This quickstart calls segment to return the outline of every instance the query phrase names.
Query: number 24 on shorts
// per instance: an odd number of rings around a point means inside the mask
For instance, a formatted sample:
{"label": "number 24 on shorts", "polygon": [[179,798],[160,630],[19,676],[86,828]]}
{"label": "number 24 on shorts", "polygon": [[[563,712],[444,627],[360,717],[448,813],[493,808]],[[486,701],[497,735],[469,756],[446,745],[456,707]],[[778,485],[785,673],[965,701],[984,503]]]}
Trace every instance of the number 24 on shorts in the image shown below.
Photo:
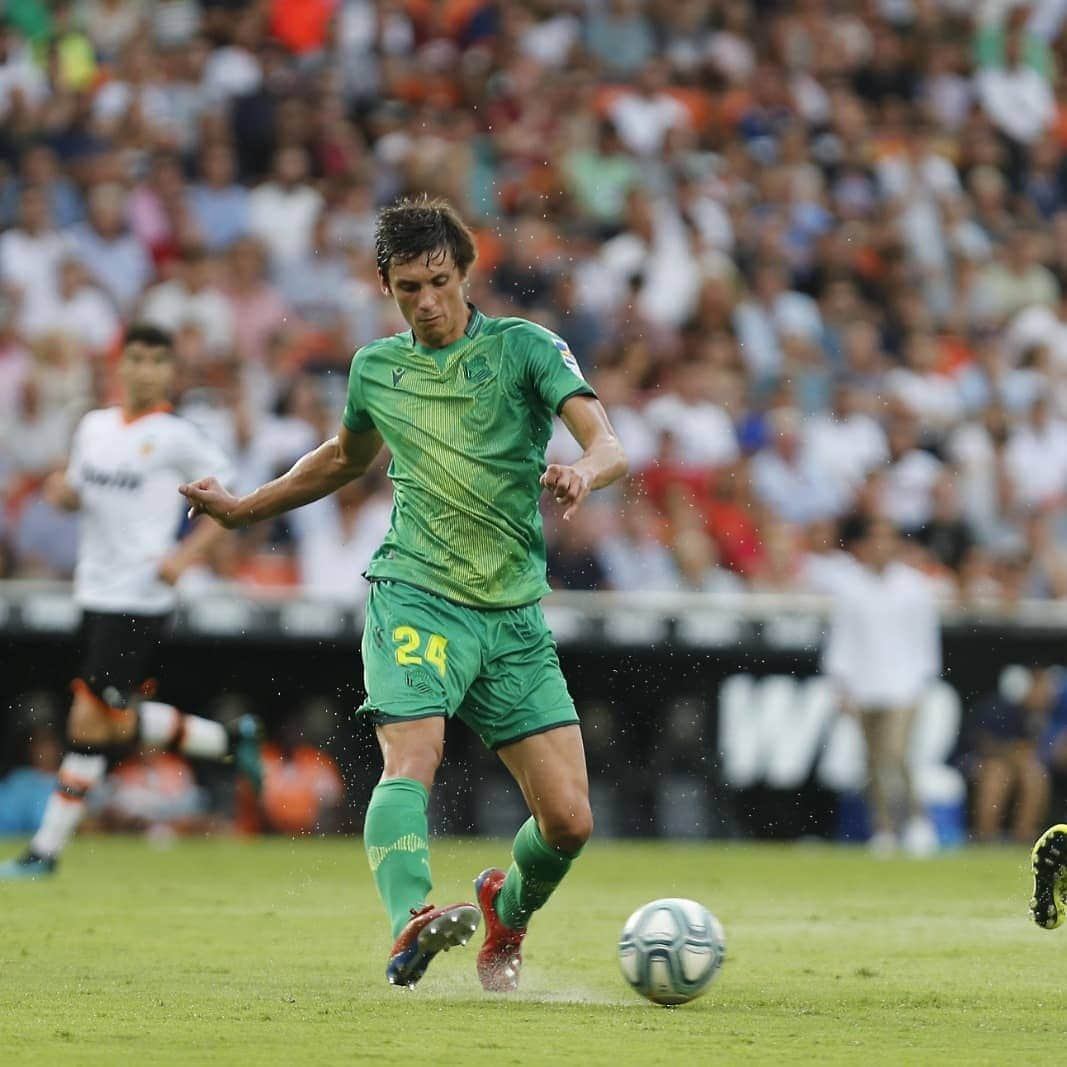
{"label": "number 24 on shorts", "polygon": [[425,650],[420,656],[419,651],[423,643],[421,633],[409,626],[400,626],[393,629],[392,639],[398,645],[395,653],[397,665],[417,665],[425,662],[435,666],[443,678],[447,667],[447,658],[446,651],[448,640],[440,634],[431,634],[425,644]]}

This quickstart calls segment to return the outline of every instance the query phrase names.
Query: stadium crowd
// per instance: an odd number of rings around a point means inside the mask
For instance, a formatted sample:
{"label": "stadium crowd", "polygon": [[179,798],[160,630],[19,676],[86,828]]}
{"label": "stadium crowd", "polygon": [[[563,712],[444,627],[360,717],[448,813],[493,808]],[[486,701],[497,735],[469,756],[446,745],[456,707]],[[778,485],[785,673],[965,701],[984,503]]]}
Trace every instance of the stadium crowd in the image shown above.
{"label": "stadium crowd", "polygon": [[[409,192],[447,195],[476,227],[479,249],[470,298],[488,314],[523,314],[565,336],[621,432],[632,472],[620,495],[594,500],[569,524],[547,512],[551,580],[559,587],[714,591],[805,589],[812,559],[833,549],[848,516],[886,514],[907,536],[907,554],[966,603],[1067,594],[1067,115],[1055,90],[1066,52],[1062,0],[1020,4],[958,0],[440,0],[7,0],[0,42],[0,576],[67,576],[73,567],[77,520],[52,510],[38,488],[62,460],[79,416],[113,396],[110,372],[124,323],[141,318],[175,331],[182,373],[178,409],[236,456],[242,489],[258,484],[336,429],[352,351],[403,324],[374,281],[374,210]],[[384,469],[288,520],[229,540],[187,581],[193,590],[228,580],[350,599],[361,595],[359,572],[389,521]]]}

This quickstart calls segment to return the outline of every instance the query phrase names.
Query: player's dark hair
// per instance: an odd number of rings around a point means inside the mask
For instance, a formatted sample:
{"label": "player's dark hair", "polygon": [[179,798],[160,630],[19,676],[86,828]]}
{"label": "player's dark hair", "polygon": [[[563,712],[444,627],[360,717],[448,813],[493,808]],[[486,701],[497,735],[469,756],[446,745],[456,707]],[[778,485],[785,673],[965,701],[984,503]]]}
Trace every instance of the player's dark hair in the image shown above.
{"label": "player's dark hair", "polygon": [[124,340],[124,347],[135,343],[139,343],[151,348],[164,348],[169,354],[173,354],[173,339],[169,332],[157,326],[147,323],[134,323],[129,326],[126,332]]}
{"label": "player's dark hair", "polygon": [[375,233],[376,263],[380,274],[387,282],[390,265],[406,263],[425,255],[428,266],[442,249],[450,254],[460,272],[464,275],[476,259],[476,249],[471,232],[448,201],[423,195],[404,199],[380,212]]}

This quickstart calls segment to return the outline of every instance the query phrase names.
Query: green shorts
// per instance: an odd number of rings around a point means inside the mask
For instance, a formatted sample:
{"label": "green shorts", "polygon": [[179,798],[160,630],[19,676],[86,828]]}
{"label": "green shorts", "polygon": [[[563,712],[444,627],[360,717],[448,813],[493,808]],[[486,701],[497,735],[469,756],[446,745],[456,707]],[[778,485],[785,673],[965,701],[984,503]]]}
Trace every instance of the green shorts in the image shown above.
{"label": "green shorts", "polygon": [[539,604],[500,610],[477,609],[461,605],[405,583],[383,580],[372,582],[367,604],[362,650],[367,698],[358,711],[370,714],[377,725],[437,716],[457,716],[477,733],[488,748],[496,749],[553,728],[578,722],[578,717],[561,671],[554,641]]}

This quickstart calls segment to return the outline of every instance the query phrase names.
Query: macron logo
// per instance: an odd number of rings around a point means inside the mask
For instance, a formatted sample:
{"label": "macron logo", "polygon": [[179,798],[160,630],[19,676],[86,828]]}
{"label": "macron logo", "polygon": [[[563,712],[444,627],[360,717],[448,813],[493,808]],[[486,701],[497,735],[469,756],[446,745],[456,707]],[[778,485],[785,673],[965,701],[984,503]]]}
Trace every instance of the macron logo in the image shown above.
{"label": "macron logo", "polygon": [[394,388],[398,387],[402,379],[406,373],[406,368],[394,368],[392,371],[392,382]]}

